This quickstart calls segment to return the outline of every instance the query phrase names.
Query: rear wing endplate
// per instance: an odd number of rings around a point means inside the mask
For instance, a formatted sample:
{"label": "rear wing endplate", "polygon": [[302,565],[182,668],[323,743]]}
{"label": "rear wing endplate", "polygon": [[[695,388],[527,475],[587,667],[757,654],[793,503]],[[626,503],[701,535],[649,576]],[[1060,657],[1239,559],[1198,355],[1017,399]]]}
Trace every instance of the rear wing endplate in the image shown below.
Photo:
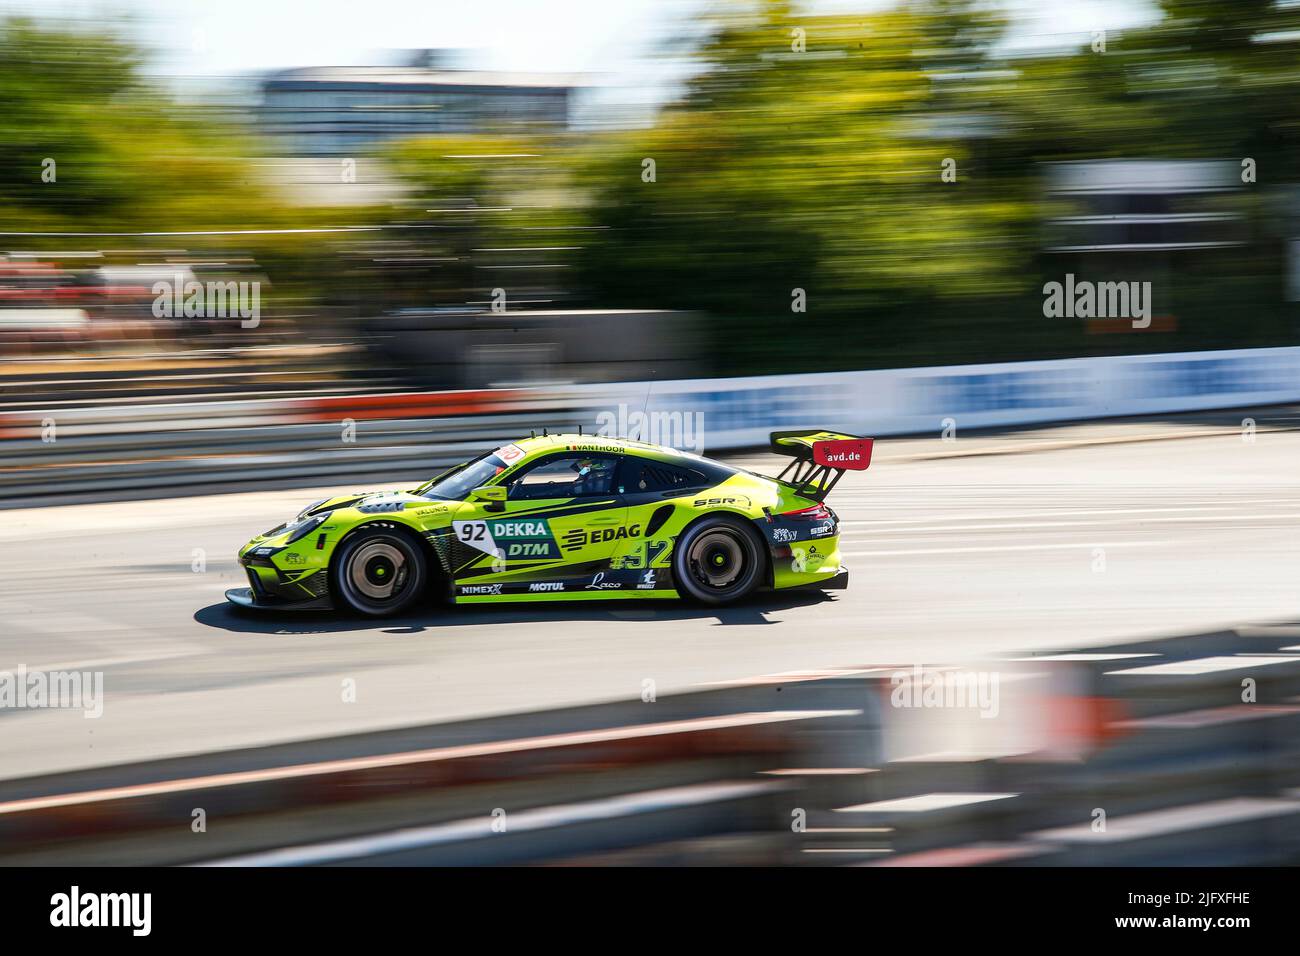
{"label": "rear wing endplate", "polygon": [[870,464],[874,439],[827,431],[774,431],[769,437],[772,452],[793,458],[777,478],[794,486],[798,495],[822,502],[847,470],[866,470]]}

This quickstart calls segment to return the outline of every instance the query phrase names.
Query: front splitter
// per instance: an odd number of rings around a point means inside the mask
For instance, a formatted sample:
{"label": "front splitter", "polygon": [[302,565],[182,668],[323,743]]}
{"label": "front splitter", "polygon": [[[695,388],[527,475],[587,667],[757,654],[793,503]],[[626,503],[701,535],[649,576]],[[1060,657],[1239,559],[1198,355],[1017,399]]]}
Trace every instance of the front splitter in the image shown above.
{"label": "front splitter", "polygon": [[250,587],[228,589],[225,593],[226,600],[237,606],[251,609],[277,611],[295,611],[328,610],[334,609],[332,603],[328,597],[319,598],[296,602],[285,601],[281,602],[259,601]]}

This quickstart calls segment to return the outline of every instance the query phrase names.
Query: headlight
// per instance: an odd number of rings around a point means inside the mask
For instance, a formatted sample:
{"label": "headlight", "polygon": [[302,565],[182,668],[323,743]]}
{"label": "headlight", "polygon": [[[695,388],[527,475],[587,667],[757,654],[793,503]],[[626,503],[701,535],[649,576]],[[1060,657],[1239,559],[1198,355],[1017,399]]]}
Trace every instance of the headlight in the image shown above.
{"label": "headlight", "polygon": [[284,524],[268,532],[265,537],[277,537],[283,534],[288,534],[286,544],[291,544],[299,540],[317,528],[330,516],[330,511],[309,517],[299,518]]}

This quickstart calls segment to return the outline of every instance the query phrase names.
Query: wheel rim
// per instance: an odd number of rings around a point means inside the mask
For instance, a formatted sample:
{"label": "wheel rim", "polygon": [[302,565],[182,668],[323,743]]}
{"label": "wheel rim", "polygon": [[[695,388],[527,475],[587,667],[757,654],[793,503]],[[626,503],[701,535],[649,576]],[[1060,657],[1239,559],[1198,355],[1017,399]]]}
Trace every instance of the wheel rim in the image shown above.
{"label": "wheel rim", "polygon": [[703,587],[715,592],[725,592],[731,589],[744,577],[748,564],[745,544],[737,533],[727,529],[716,529],[704,533],[691,544],[687,556],[688,567],[692,577]]}
{"label": "wheel rim", "polygon": [[381,540],[368,542],[357,549],[349,560],[346,581],[354,592],[370,602],[383,603],[393,600],[401,594],[409,575],[409,564],[406,554],[392,543]]}

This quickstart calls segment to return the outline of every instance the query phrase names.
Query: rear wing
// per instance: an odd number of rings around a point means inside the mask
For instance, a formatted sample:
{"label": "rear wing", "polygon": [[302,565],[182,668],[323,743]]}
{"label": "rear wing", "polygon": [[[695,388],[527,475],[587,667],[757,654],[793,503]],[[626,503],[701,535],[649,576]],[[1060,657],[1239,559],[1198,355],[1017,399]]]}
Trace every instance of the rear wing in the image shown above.
{"label": "rear wing", "polygon": [[793,459],[777,477],[777,481],[786,481],[795,488],[797,495],[822,502],[847,470],[866,470],[870,464],[874,439],[826,431],[797,430],[772,432],[770,436],[770,447],[774,453],[788,456]]}

